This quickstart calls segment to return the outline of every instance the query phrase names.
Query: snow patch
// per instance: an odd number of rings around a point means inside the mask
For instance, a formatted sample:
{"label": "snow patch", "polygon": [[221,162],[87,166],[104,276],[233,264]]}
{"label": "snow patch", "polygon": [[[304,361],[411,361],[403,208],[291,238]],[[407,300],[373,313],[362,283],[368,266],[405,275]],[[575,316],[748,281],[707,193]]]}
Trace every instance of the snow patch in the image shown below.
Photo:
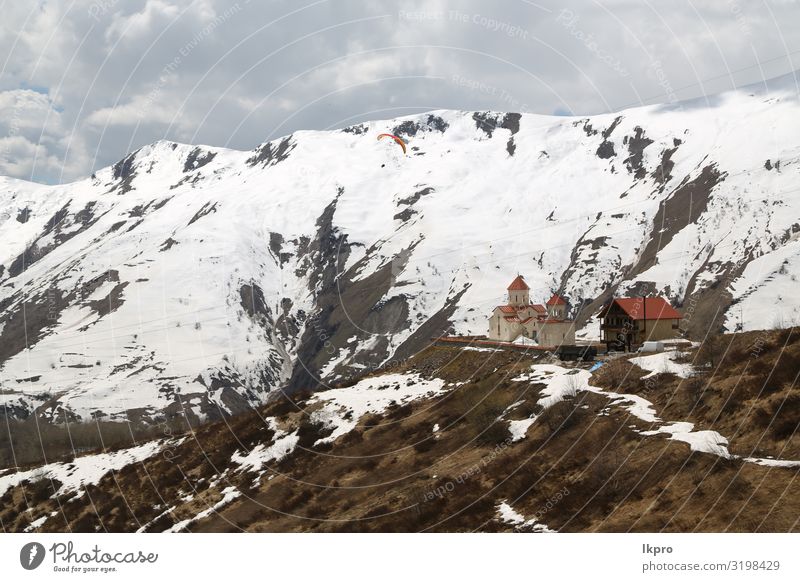
{"label": "snow patch", "polygon": [[649,378],[661,373],[670,373],[683,378],[691,377],[694,373],[693,365],[686,363],[678,363],[674,361],[675,358],[683,355],[683,352],[669,351],[646,356],[642,356],[631,358],[628,361],[649,372],[649,373],[642,378]]}
{"label": "snow patch", "polygon": [[757,464],[763,466],[773,467],[790,468],[800,467],[800,461],[794,460],[783,460],[768,458],[762,458],[749,457],[741,459],[746,462]]}
{"label": "snow patch", "polygon": [[181,531],[190,525],[207,517],[218,511],[230,503],[242,494],[233,486],[225,488],[222,492],[222,499],[207,509],[199,513],[192,518],[183,520],[177,523],[170,528],[166,533],[176,533]]}
{"label": "snow patch", "polygon": [[670,424],[662,426],[655,430],[640,432],[644,436],[650,436],[660,434],[670,434],[669,440],[675,440],[689,444],[691,450],[706,453],[713,454],[726,459],[734,458],[728,450],[728,440],[717,432],[709,430],[693,431],[694,427],[693,423],[687,422],[675,422]]}
{"label": "snow patch", "polygon": [[9,489],[16,486],[25,481],[36,482],[46,479],[57,480],[62,484],[54,495],[59,496],[80,490],[79,497],[83,494],[82,489],[88,485],[97,485],[106,474],[117,471],[130,464],[141,462],[155,455],[167,446],[177,446],[183,439],[177,441],[152,441],[139,446],[110,453],[104,453],[79,457],[68,463],[52,463],[34,469],[7,474],[0,477],[0,497]]}
{"label": "snow patch", "polygon": [[515,529],[522,531],[530,531],[542,533],[557,533],[544,524],[540,523],[534,518],[526,520],[524,516],[519,513],[504,499],[497,507],[498,516],[500,520],[508,524],[515,526]]}
{"label": "snow patch", "polygon": [[509,421],[509,431],[512,438],[512,442],[516,442],[525,438],[527,432],[530,427],[535,421],[537,417],[533,416],[529,418],[521,420],[513,420]]}
{"label": "snow patch", "polygon": [[52,514],[48,515],[46,514],[34,520],[24,529],[24,533],[28,533],[36,530],[47,521],[48,518],[52,516]]}
{"label": "snow patch", "polygon": [[292,452],[295,448],[299,440],[298,430],[289,433],[278,428],[275,418],[271,417],[265,420],[275,434],[272,444],[268,445],[262,443],[254,447],[247,455],[237,451],[232,456],[232,461],[241,467],[241,470],[253,472],[260,472],[263,466],[272,461],[280,461]]}
{"label": "snow patch", "polygon": [[334,430],[329,436],[318,440],[315,444],[332,443],[338,438],[354,429],[362,416],[369,413],[381,413],[394,403],[401,405],[419,399],[431,397],[441,393],[445,390],[445,381],[438,378],[426,379],[418,374],[388,374],[364,379],[353,386],[324,391],[314,396],[310,403],[319,403],[323,406],[311,413],[310,422],[322,424],[325,428]]}

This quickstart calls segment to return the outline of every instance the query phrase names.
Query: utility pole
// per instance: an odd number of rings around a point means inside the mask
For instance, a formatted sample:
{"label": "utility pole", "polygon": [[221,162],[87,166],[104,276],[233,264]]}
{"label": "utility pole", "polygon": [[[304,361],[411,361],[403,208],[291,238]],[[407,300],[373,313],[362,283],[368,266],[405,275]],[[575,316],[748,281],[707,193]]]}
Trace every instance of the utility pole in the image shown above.
{"label": "utility pole", "polygon": [[646,312],[646,297],[644,296],[642,297],[643,305],[643,325],[644,337],[643,342],[648,340],[647,339],[647,332],[646,327],[647,323]]}

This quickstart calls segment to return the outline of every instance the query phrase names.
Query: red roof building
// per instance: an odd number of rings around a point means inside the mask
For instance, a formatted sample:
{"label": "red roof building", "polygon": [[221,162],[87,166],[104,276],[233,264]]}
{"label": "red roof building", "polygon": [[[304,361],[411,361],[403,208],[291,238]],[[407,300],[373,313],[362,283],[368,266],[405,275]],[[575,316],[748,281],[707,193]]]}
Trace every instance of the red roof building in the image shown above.
{"label": "red roof building", "polygon": [[550,306],[557,305],[566,305],[566,301],[561,297],[557,294],[553,294],[551,298],[546,302],[546,305]]}
{"label": "red roof building", "polygon": [[529,304],[525,305],[500,305],[495,308],[500,310],[500,312],[506,315],[515,315],[523,312],[527,312],[530,310],[536,313],[537,317],[544,316],[547,312],[546,308],[540,304]]}
{"label": "red roof building", "polygon": [[539,303],[533,303],[526,305],[499,305],[494,309],[498,309],[504,313],[516,314],[521,311],[527,311],[530,309],[534,311],[539,315],[544,315],[547,311],[544,306]]}
{"label": "red roof building", "polygon": [[616,298],[602,308],[597,316],[601,321],[601,330],[604,342],[616,349],[629,349],[646,341],[660,341],[677,337],[679,333],[679,327],[682,315],[663,298],[659,297]]}
{"label": "red roof building", "polygon": [[660,297],[640,298],[618,298],[614,300],[602,309],[598,317],[603,318],[605,313],[612,309],[615,304],[618,307],[633,320],[645,320],[682,319],[682,315],[676,310],[664,299]]}

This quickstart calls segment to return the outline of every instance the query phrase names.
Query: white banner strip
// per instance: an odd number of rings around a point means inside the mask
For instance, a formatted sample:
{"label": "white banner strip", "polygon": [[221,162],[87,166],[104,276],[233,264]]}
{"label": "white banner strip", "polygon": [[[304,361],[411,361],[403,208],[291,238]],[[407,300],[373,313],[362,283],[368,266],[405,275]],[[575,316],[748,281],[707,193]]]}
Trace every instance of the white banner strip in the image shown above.
{"label": "white banner strip", "polygon": [[191,534],[169,535],[147,534],[51,534],[33,535],[5,534],[0,537],[0,566],[6,580],[102,579],[107,580],[243,580],[295,579],[328,582],[363,580],[397,581],[422,580],[494,580],[511,576],[515,580],[577,580],[633,580],[800,580],[797,535],[789,534],[309,534]]}

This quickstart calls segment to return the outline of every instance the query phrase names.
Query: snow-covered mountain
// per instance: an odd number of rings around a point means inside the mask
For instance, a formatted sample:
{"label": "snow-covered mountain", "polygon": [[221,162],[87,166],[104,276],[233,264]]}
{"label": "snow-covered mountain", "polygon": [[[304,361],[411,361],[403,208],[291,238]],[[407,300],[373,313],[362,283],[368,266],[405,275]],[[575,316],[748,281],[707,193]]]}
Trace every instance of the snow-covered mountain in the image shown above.
{"label": "snow-covered mountain", "polygon": [[[760,329],[789,324],[800,315],[800,300],[793,295],[800,266],[800,108],[795,77],[790,75],[763,86],[669,106],[649,106],[612,114],[578,118],[509,113],[443,111],[359,125],[336,131],[301,131],[246,152],[160,141],[79,182],[51,187],[0,177],[0,391],[7,413],[23,417],[38,409],[45,418],[145,419],[187,411],[201,418],[236,412],[263,401],[277,388],[308,389],[410,356],[440,332],[485,334],[487,317],[517,273],[524,274],[538,300],[555,290],[567,297],[587,336],[594,332],[593,312],[614,293],[660,292],[684,310],[687,333],[701,336],[708,328]],[[381,132],[395,133],[409,142],[406,156],[392,140],[375,140]]]}

